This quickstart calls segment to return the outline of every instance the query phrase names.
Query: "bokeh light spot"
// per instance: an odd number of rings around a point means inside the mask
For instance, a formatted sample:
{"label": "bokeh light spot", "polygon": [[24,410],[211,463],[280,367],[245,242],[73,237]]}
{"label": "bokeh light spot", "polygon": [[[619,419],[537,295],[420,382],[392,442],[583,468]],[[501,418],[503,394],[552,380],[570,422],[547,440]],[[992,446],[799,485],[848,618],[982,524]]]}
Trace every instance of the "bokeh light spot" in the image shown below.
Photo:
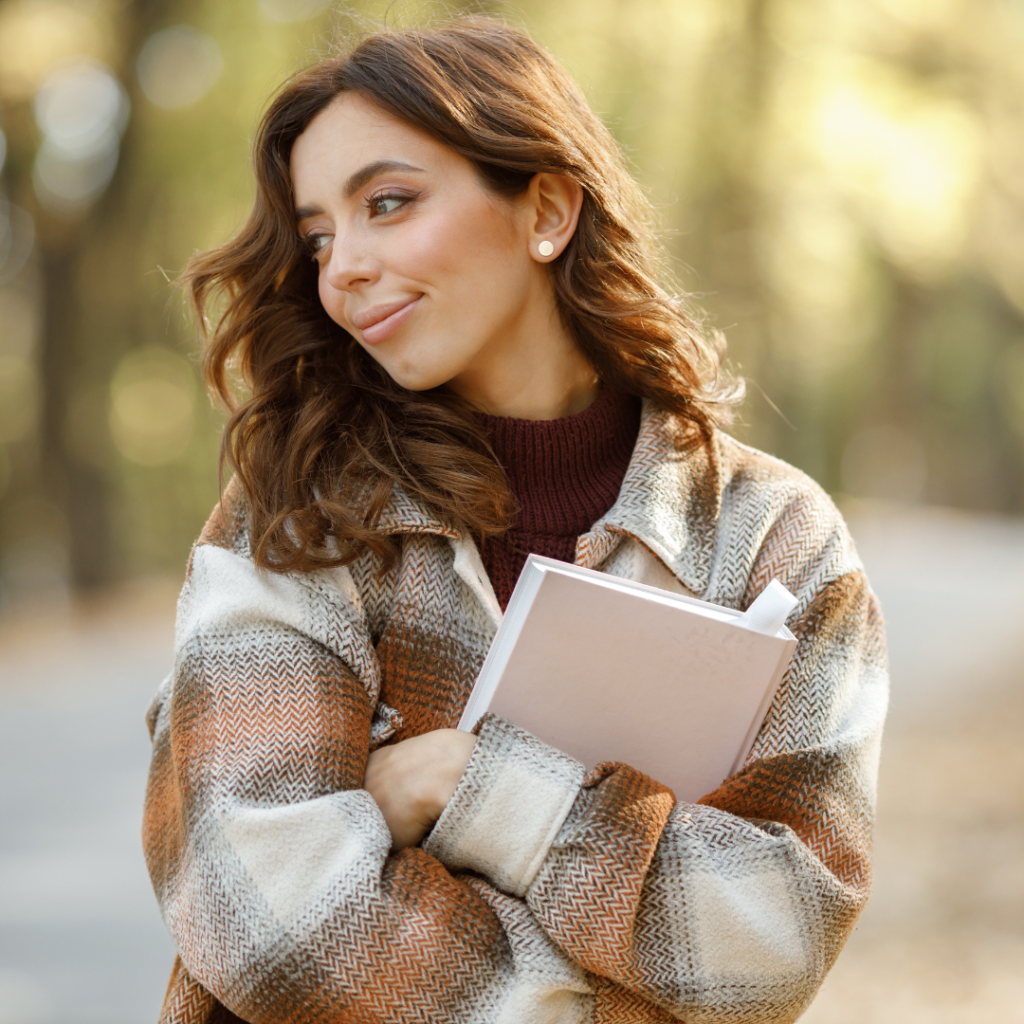
{"label": "bokeh light spot", "polygon": [[36,120],[44,136],[33,170],[33,181],[37,196],[44,207],[59,215],[72,216],[84,209],[100,195],[109,183],[117,164],[120,137],[127,123],[130,107],[123,87],[107,68],[94,61],[78,60],[53,72],[39,90],[34,105]]}
{"label": "bokeh light spot", "polygon": [[13,101],[29,100],[53,68],[83,53],[100,59],[108,54],[109,40],[105,39],[98,22],[83,9],[87,4],[71,4],[54,0],[32,0],[32,2],[8,2],[0,5],[0,94]]}
{"label": "bokeh light spot", "polygon": [[[9,203],[6,197],[0,194],[0,285],[5,284],[17,275],[25,264],[33,248],[35,237],[34,221],[29,213],[16,205]],[[3,349],[8,346],[0,345]]]}
{"label": "bokeh light spot", "polygon": [[148,349],[128,354],[120,363],[111,383],[110,431],[116,447],[125,458],[142,465],[155,466],[172,462],[183,454],[193,434],[196,390],[194,374],[186,360],[167,350]]}
{"label": "bokeh light spot", "polygon": [[283,23],[299,22],[313,17],[329,7],[331,0],[258,0],[260,10],[265,17],[274,22]]}
{"label": "bokeh light spot", "polygon": [[142,47],[137,64],[137,71],[141,88],[148,99],[156,105],[168,109],[183,108],[196,102],[208,92],[219,76],[223,66],[223,59],[217,43],[207,34],[190,26],[176,26],[158,32],[151,36]]}
{"label": "bokeh light spot", "polygon": [[37,156],[33,177],[36,193],[42,203],[52,212],[71,214],[79,211],[99,196],[109,183],[117,164],[118,150],[115,144],[85,158],[68,159],[64,153],[44,142]]}
{"label": "bokeh light spot", "polygon": [[970,209],[980,174],[980,145],[977,130],[968,113],[954,101],[919,95],[889,76],[865,73],[860,81],[845,82],[829,91],[821,101],[817,124],[819,149],[824,162],[859,195],[866,221],[872,223],[878,238],[891,257],[908,270],[926,279],[944,271],[961,251],[968,228]]}
{"label": "bokeh light spot", "polygon": [[34,107],[36,119],[48,142],[70,156],[88,154],[105,147],[111,132],[119,137],[126,125],[129,111],[127,98],[121,85],[108,69],[94,62],[77,62],[52,72],[36,96]]}

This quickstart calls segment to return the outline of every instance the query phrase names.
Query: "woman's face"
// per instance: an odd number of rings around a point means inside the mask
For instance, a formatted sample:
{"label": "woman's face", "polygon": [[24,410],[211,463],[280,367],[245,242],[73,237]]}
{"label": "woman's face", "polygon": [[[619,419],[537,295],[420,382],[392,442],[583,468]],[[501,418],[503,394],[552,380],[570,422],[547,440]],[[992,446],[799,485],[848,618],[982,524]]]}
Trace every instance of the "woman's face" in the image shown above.
{"label": "woman's face", "polygon": [[395,118],[357,94],[341,95],[314,118],[292,149],[291,168],[300,234],[319,266],[319,296],[328,315],[351,334],[404,388],[422,390],[471,377],[488,355],[528,329],[540,306],[550,318],[551,294],[544,267],[531,256],[530,240],[537,216],[529,202],[501,200],[486,189],[469,161]]}

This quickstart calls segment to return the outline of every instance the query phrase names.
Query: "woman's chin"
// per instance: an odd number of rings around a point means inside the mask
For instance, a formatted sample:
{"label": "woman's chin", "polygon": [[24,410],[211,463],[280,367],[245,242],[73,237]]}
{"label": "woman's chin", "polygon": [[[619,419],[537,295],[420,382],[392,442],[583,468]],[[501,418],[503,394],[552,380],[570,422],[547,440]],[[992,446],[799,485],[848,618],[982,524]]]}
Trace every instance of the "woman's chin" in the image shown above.
{"label": "woman's chin", "polygon": [[415,344],[389,346],[390,350],[368,347],[367,351],[381,365],[396,384],[409,391],[422,392],[440,387],[457,377],[465,367],[465,360],[458,358],[440,360],[436,358],[437,351],[448,339],[427,343],[420,337]]}
{"label": "woman's chin", "polygon": [[453,375],[437,368],[431,368],[416,366],[391,367],[382,362],[389,375],[400,387],[413,392],[421,392],[430,390],[441,386],[449,381]]}

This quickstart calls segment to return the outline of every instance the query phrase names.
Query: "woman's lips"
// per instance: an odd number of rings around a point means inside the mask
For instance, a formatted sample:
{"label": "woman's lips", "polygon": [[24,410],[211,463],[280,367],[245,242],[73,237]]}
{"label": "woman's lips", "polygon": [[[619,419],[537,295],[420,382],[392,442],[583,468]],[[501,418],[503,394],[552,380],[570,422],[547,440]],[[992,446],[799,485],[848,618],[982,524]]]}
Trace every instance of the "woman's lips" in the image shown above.
{"label": "woman's lips", "polygon": [[[355,318],[355,325],[359,327],[362,338],[366,344],[375,345],[389,338],[406,322],[415,310],[422,296],[419,296],[397,306],[390,304],[386,306],[372,307]],[[369,321],[366,326],[360,327],[360,321]]]}

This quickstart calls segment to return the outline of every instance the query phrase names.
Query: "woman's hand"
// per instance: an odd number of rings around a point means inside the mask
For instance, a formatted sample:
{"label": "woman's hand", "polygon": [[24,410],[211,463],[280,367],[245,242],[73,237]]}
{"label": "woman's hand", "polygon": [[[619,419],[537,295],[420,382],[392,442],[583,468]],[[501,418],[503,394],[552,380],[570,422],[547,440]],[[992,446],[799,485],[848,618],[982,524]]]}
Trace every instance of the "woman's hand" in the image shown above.
{"label": "woman's hand", "polygon": [[451,729],[434,731],[380,748],[369,755],[363,786],[379,805],[392,835],[394,850],[418,844],[440,816],[454,792],[467,766],[476,742],[474,734]]}

